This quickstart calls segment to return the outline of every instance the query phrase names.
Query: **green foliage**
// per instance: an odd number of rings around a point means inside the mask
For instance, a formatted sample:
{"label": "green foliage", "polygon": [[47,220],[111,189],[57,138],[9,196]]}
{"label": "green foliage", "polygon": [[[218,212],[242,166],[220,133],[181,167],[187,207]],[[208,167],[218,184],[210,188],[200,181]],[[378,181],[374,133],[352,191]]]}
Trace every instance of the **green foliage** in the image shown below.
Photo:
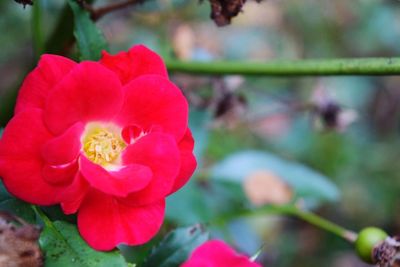
{"label": "green foliage", "polygon": [[[249,150],[251,151],[242,151],[231,155],[213,167],[210,174],[213,179],[231,181],[242,185],[245,178],[255,171],[265,171],[270,172],[278,176],[283,180],[288,183],[295,193],[297,198],[304,199],[307,205],[311,207],[319,204],[325,201],[333,201],[338,200],[340,194],[336,186],[325,176],[301,164],[285,160],[267,152]],[[273,190],[273,188],[265,188],[265,190]]]}
{"label": "green foliage", "polygon": [[198,222],[204,222],[209,221],[212,216],[211,212],[206,203],[204,196],[195,182],[196,181],[190,181],[186,186],[174,194],[167,198],[166,214],[166,218],[180,225],[185,225],[192,224]]}
{"label": "green foliage", "polygon": [[177,267],[185,261],[189,256],[192,251],[197,247],[203,243],[208,239],[209,233],[205,230],[204,226],[198,224],[189,227],[179,228],[167,234],[160,244],[153,249],[148,257],[145,261],[140,267]]}
{"label": "green foliage", "polygon": [[75,36],[80,54],[80,60],[98,60],[101,55],[101,51],[107,49],[107,44],[101,31],[96,27],[95,23],[91,20],[88,12],[83,9],[73,0],[67,0],[73,12],[74,18],[74,36]]}
{"label": "green foliage", "polygon": [[45,226],[39,240],[42,249],[43,249],[45,256],[45,266],[58,267],[65,267],[69,266],[82,267],[119,267],[128,266],[124,259],[118,251],[106,252],[98,252],[89,247],[83,239],[80,236],[77,230],[76,226],[60,221],[52,222],[48,220],[45,220]]}
{"label": "green foliage", "polygon": [[194,152],[197,160],[198,166],[202,166],[202,159],[204,155],[204,151],[208,144],[209,132],[208,125],[207,125],[212,118],[210,112],[203,110],[198,110],[194,109],[190,111],[189,118],[189,126],[192,132],[193,137],[195,141],[195,145]]}
{"label": "green foliage", "polygon": [[166,218],[180,225],[185,225],[200,222],[204,223],[209,222],[219,221],[220,218],[226,215],[235,214],[246,207],[247,201],[243,193],[241,186],[228,181],[206,181],[199,183],[195,181],[191,181],[183,188],[178,192],[171,196],[167,200],[167,205]]}
{"label": "green foliage", "polygon": [[21,200],[15,198],[8,193],[2,182],[0,182],[0,210],[9,212],[21,218],[30,223],[35,223],[36,221],[36,216],[32,209],[31,210],[31,205]]}
{"label": "green foliage", "polygon": [[[39,241],[42,249],[45,255],[46,262],[45,266],[64,267],[73,265],[77,267],[83,267],[102,266],[106,267],[110,266],[121,267],[126,266],[126,263],[119,251],[107,252],[98,252],[90,248],[80,236],[75,226],[66,222],[60,221],[56,221],[52,222],[37,206],[36,209],[40,217],[44,223],[44,228]],[[32,224],[37,224],[37,215],[32,208],[32,205],[15,198],[9,194],[2,183],[0,183],[0,210],[9,212],[19,217]],[[46,213],[51,215],[52,221],[58,217],[65,219],[71,220],[71,218],[64,215],[59,211],[59,208],[54,206],[45,208]]]}

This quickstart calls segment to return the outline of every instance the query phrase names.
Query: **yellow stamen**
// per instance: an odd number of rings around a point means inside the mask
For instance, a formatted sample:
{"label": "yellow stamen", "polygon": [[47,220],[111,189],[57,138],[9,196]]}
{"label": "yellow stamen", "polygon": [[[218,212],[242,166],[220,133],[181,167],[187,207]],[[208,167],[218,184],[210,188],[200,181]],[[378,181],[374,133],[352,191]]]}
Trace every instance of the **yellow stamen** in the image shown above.
{"label": "yellow stamen", "polygon": [[114,163],[119,157],[122,151],[126,146],[126,145],[118,135],[106,129],[96,127],[97,129],[91,131],[87,134],[83,140],[83,150],[87,158],[93,162],[100,165],[105,166]]}

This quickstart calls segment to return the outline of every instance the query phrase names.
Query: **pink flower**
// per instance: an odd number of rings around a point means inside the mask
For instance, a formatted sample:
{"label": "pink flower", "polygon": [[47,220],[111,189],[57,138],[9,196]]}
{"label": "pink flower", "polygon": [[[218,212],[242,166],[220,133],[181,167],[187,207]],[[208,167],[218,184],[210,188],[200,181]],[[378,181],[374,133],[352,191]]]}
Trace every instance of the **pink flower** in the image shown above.
{"label": "pink flower", "polygon": [[180,266],[183,267],[261,267],[261,265],[255,262],[252,262],[247,256],[239,254],[233,250],[233,249],[223,242],[218,240],[212,240],[203,244],[195,250],[187,261]]}
{"label": "pink flower", "polygon": [[38,66],[26,78],[20,90],[14,116],[5,129],[0,144],[0,176],[9,192],[25,201],[39,205],[51,205],[60,203],[65,214],[78,213],[78,228],[84,239],[94,248],[100,250],[109,250],[121,243],[132,245],[143,244],[157,233],[163,221],[166,197],[180,188],[188,181],[197,164],[192,152],[194,143],[188,124],[188,104],[181,92],[168,78],[166,68],[159,56],[143,46],[137,46],[113,56],[104,52],[100,62],[85,61],[78,64],[64,57],[53,55],[42,55]]}

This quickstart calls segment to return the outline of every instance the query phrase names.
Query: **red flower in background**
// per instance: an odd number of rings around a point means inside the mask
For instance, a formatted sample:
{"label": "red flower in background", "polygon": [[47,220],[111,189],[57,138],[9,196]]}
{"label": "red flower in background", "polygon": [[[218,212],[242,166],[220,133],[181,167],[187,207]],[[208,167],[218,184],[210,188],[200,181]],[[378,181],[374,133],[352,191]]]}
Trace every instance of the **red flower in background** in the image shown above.
{"label": "red flower in background", "polygon": [[239,254],[233,250],[233,249],[223,242],[218,240],[212,240],[203,244],[196,249],[192,254],[190,258],[186,262],[181,265],[181,267],[261,267],[261,265],[255,262],[250,261],[250,260],[247,256]]}
{"label": "red flower in background", "polygon": [[168,80],[167,71],[160,57],[143,46],[135,46],[127,52],[122,52],[114,56],[104,53],[100,62],[83,62],[79,64],[61,56],[43,55],[38,66],[26,78],[19,93],[14,116],[5,129],[0,144],[0,176],[9,192],[28,202],[40,205],[51,205],[60,203],[65,214],[78,213],[78,228],[84,239],[94,248],[100,250],[110,250],[120,243],[135,245],[145,243],[157,233],[163,221],[166,197],[184,185],[192,174],[197,164],[192,152],[194,143],[188,124],[188,104],[180,90]]}

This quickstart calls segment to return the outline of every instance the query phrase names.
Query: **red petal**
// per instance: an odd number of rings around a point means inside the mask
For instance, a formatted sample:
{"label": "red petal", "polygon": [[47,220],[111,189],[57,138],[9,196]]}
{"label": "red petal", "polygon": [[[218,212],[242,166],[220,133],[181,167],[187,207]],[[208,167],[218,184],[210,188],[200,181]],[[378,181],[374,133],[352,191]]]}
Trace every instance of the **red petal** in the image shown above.
{"label": "red petal", "polygon": [[147,186],[151,180],[152,176],[152,172],[148,167],[138,164],[130,164],[117,171],[107,171],[102,167],[90,161],[86,157],[82,156],[80,159],[80,166],[82,174],[91,186],[105,193],[115,196],[125,197],[130,193],[140,190]]}
{"label": "red petal", "polygon": [[144,129],[150,129],[154,126],[160,126],[164,131],[173,135],[177,141],[181,140],[186,131],[188,118],[188,105],[186,99],[178,88],[172,83],[166,79],[159,76],[151,75],[146,75],[136,79],[124,87],[125,95],[125,100],[120,114],[116,117],[116,121],[125,126],[132,125],[137,125]]}
{"label": "red petal", "polygon": [[175,192],[180,189],[183,185],[187,183],[189,179],[195,171],[197,164],[196,160],[193,154],[194,142],[190,129],[188,128],[186,133],[184,137],[178,144],[180,152],[180,156],[181,164],[180,171],[175,182],[173,187],[170,193],[171,194]]}
{"label": "red petal", "polygon": [[165,201],[163,200],[147,206],[133,207],[122,204],[112,197],[96,191],[93,191],[85,200],[79,210],[78,217],[78,228],[84,240],[92,247],[97,250],[110,250],[119,244],[123,243],[129,245],[139,245],[148,242],[159,230],[163,222],[165,206]]}
{"label": "red petal", "polygon": [[98,63],[94,62],[83,62],[74,68],[52,91],[47,100],[44,116],[46,124],[50,130],[56,134],[62,133],[76,122],[101,121],[110,121],[120,109],[123,100],[122,95],[122,89],[119,81],[113,73]]}
{"label": "red petal", "polygon": [[52,137],[43,124],[42,119],[42,110],[38,109],[27,109],[20,112],[14,116],[5,129],[2,137],[0,140],[0,174],[3,178],[3,181],[8,191],[14,195],[28,202],[40,205],[49,205],[57,203],[59,198],[62,187],[55,187],[50,185],[43,180],[42,175],[43,161],[41,155],[41,146]]}
{"label": "red petal", "polygon": [[247,256],[236,253],[233,249],[223,242],[218,240],[212,240],[206,242],[195,250],[188,261],[181,265],[181,267],[218,267],[222,266],[239,267],[262,267],[258,263],[250,261]]}
{"label": "red petal", "polygon": [[117,74],[123,84],[125,84],[137,77],[143,75],[150,74],[154,74],[163,76],[167,78],[168,76],[166,68],[160,56],[155,53],[142,45],[132,47],[128,52],[121,52],[115,55],[111,55],[104,51],[101,58],[100,63],[104,65]]}
{"label": "red petal", "polygon": [[137,126],[138,125],[130,125],[132,126],[128,126],[124,127],[121,133],[121,135],[123,139],[127,144],[131,144],[132,143],[137,139],[141,137],[144,133],[143,129],[142,128]]}
{"label": "red petal", "polygon": [[65,214],[72,214],[76,212],[77,212],[85,197],[89,190],[89,186],[85,179],[82,177],[80,173],[78,173],[75,177],[75,178],[71,185],[66,188],[62,193],[61,204],[62,209]]}
{"label": "red petal", "polygon": [[55,186],[66,185],[70,184],[73,179],[77,173],[79,169],[79,168],[77,160],[69,164],[56,166],[47,164],[43,167],[42,172],[42,176],[44,180],[45,181],[50,184]]}
{"label": "red petal", "polygon": [[15,113],[17,113],[26,108],[39,108],[44,109],[45,103],[49,93],[57,83],[59,83],[63,78],[76,64],[76,63],[64,57],[46,54],[41,56],[38,65],[25,79],[19,92],[18,100],[16,104]]}
{"label": "red petal", "polygon": [[165,198],[171,190],[180,167],[179,155],[179,151],[175,142],[170,135],[159,133],[150,133],[126,148],[122,158],[124,164],[130,164],[134,163],[147,166],[152,170],[153,174],[152,180],[147,187],[140,191],[132,193],[126,198],[121,200],[129,204],[136,205],[145,205]]}
{"label": "red petal", "polygon": [[83,124],[78,122],[71,127],[58,137],[53,138],[44,144],[42,148],[42,156],[46,163],[42,171],[43,179],[50,184],[55,185],[62,185],[69,184],[75,176],[78,170],[78,163],[77,158],[80,154],[81,144],[80,137],[84,129]]}
{"label": "red petal", "polygon": [[67,164],[73,161],[77,158],[80,153],[81,145],[80,137],[84,129],[84,125],[78,122],[71,127],[67,130],[61,135],[52,139],[45,144],[42,149],[42,155],[46,162],[51,165],[62,165]]}

